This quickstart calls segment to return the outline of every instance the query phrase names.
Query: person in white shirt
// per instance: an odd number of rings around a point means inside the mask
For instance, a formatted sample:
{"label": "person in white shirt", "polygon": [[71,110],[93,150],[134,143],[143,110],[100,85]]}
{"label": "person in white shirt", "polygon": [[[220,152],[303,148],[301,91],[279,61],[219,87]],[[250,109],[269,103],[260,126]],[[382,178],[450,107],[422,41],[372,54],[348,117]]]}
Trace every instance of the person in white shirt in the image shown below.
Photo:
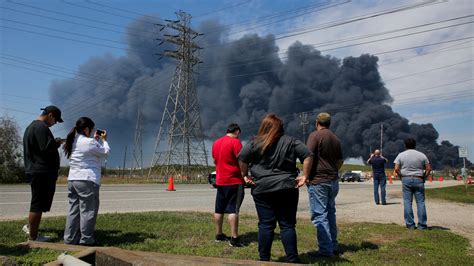
{"label": "person in white shirt", "polygon": [[71,129],[63,146],[65,155],[70,161],[69,165],[70,167],[68,178],[68,195],[69,207],[64,235],[64,244],[70,244],[91,246],[95,244],[94,234],[97,215],[99,207],[99,192],[101,181],[101,159],[106,157],[110,153],[110,148],[107,141],[107,135],[106,131],[96,131],[94,135],[92,134],[95,124],[89,117],[81,117],[76,122],[76,126]]}

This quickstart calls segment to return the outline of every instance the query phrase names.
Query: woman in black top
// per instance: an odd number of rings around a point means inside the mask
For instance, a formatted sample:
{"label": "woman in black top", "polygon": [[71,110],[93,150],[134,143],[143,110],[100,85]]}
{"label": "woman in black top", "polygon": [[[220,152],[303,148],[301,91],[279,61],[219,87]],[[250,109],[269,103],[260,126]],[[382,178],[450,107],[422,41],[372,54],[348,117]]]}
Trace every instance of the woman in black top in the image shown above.
{"label": "woman in black top", "polygon": [[[252,194],[255,204],[259,220],[259,226],[258,239],[260,260],[265,261],[270,260],[270,253],[274,235],[274,230],[278,221],[280,229],[280,236],[284,247],[288,262],[298,262],[297,242],[295,229],[298,200],[299,194],[297,189],[305,184],[312,162],[312,154],[300,140],[284,135],[283,121],[274,114],[269,114],[262,121],[257,136],[244,146],[239,155],[239,161],[242,175],[247,183],[252,184]],[[296,158],[303,162],[303,176],[298,176],[298,170],[296,166]],[[251,177],[247,175],[250,166]]]}

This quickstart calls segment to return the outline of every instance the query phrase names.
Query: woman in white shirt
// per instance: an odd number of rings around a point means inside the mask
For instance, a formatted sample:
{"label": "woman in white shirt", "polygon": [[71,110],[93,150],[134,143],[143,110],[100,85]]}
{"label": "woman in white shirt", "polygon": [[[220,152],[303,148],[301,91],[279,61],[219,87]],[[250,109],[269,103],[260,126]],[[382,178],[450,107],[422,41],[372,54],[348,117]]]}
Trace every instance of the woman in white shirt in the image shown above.
{"label": "woman in white shirt", "polygon": [[107,134],[105,131],[97,132],[91,138],[95,124],[89,117],[81,117],[76,122],[76,126],[71,129],[63,146],[66,157],[70,160],[69,164],[70,168],[68,178],[68,192],[69,208],[64,235],[64,241],[66,244],[95,245],[94,233],[97,215],[99,207],[99,193],[101,177],[101,159],[106,157],[110,153],[110,148],[107,142]]}

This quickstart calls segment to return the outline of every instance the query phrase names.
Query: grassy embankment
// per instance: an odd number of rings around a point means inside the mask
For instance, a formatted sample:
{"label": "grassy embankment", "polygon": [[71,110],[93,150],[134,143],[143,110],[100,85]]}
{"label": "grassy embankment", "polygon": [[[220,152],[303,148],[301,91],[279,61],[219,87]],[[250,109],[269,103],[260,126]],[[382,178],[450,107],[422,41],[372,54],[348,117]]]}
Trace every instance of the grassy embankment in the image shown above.
{"label": "grassy embankment", "polygon": [[[297,230],[299,252],[303,263],[315,263],[353,265],[416,265],[421,263],[425,265],[474,265],[474,258],[468,253],[469,242],[465,238],[441,229],[436,229],[425,231],[412,231],[395,224],[357,223],[339,224],[339,233],[340,249],[344,252],[341,256],[330,259],[317,259],[310,257],[307,253],[317,250],[314,226],[307,219],[298,220]],[[247,245],[241,248],[233,248],[224,243],[214,243],[214,227],[210,213],[151,212],[147,213],[109,214],[100,215],[97,222],[96,237],[101,246],[112,246],[132,250],[152,251],[175,254],[258,260],[257,239],[257,217],[247,215],[241,216],[240,227],[241,238]],[[26,220],[0,222],[0,255],[6,255],[20,263],[39,264],[54,260],[60,252],[42,249],[29,250],[16,247],[17,243],[25,241],[25,237],[21,231],[21,227]],[[42,231],[47,235],[53,236],[56,242],[61,242],[65,221],[65,217],[45,218],[42,224]],[[272,250],[272,261],[284,261],[284,252],[277,229]],[[224,229],[228,232],[227,224]]]}
{"label": "grassy embankment", "polygon": [[426,196],[430,198],[435,198],[442,199],[450,201],[463,203],[474,204],[474,190],[472,185],[464,186],[466,185],[458,185],[460,186],[445,187],[441,188],[429,189],[426,190]]}

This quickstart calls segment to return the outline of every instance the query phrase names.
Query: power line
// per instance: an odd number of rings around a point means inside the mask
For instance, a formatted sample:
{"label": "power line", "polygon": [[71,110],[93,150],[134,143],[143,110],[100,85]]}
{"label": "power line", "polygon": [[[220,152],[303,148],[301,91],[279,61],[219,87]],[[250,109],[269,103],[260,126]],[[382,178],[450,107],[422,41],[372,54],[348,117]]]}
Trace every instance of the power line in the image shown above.
{"label": "power line", "polygon": [[403,6],[391,9],[383,10],[379,12],[370,13],[365,15],[352,17],[352,18],[330,22],[321,25],[317,25],[310,29],[298,32],[294,32],[290,34],[275,38],[276,39],[282,39],[292,37],[299,35],[317,31],[325,29],[339,26],[374,18],[382,16],[389,15],[410,10],[437,4],[443,3],[443,1],[433,0],[424,1],[419,3]]}
{"label": "power line", "polygon": [[194,19],[201,17],[202,17],[226,10],[235,8],[236,7],[244,5],[249,3],[253,1],[251,0],[246,0],[239,3],[235,4],[229,6],[214,10],[203,13],[193,16]]}
{"label": "power line", "polygon": [[[102,10],[90,7],[91,6],[85,6],[77,3],[73,3],[62,0],[63,3],[81,8],[95,11],[101,13],[103,13],[111,15],[118,17],[125,18],[148,23],[153,25],[157,22],[152,22],[147,20],[139,19],[135,18],[137,17],[132,17],[116,14],[115,13],[104,10]],[[159,18],[153,18],[156,19],[163,21]]]}
{"label": "power line", "polygon": [[[245,76],[258,74],[270,72],[274,71],[276,69],[274,69],[270,71],[265,71],[250,73],[232,76],[226,77],[223,79],[230,78]],[[473,60],[468,60],[470,61],[465,61],[458,63],[450,65],[443,66],[438,68],[432,69],[425,71],[421,72],[423,73],[431,71],[440,69],[457,65],[472,61]],[[398,77],[395,78],[390,80],[386,80],[385,82],[388,82],[392,80],[403,78],[409,76],[420,74],[421,73],[416,73],[414,74],[406,75]],[[47,72],[45,73],[52,74],[54,73]],[[206,80],[203,81],[205,81],[212,80],[210,79]],[[306,99],[308,98],[303,98]],[[42,72],[41,70],[40,72]]]}
{"label": "power line", "polygon": [[100,27],[87,24],[80,23],[63,19],[56,18],[42,15],[33,13],[5,7],[0,6],[1,9],[3,9],[19,13],[35,16],[52,20],[59,21],[67,23],[86,27],[91,28],[117,33],[122,34],[128,34],[134,36],[143,36],[141,35],[135,34],[131,32],[129,32],[114,30]]}
{"label": "power line", "polygon": [[283,16],[291,14],[300,12],[301,11],[307,11],[321,6],[326,4],[330,2],[331,1],[327,1],[322,3],[317,3],[304,6],[293,9],[282,11],[284,12],[278,12],[267,15],[254,18],[251,19],[237,22],[221,26],[219,26],[209,29],[209,31],[205,32],[204,31],[205,37],[208,34],[220,31],[225,29],[229,29],[233,27],[243,27],[241,26],[236,26],[239,25],[254,24],[258,21],[261,21],[270,20],[274,18],[279,18]]}
{"label": "power line", "polygon": [[[405,11],[427,6],[441,3],[440,1],[436,0],[430,0],[419,3],[402,6],[396,8],[383,10],[378,12],[370,13],[365,15],[352,17],[347,19],[339,20],[318,25],[313,28],[309,30],[294,33],[287,35],[276,37],[275,40],[282,39],[304,34],[321,30],[340,26],[373,18]],[[202,48],[210,48],[219,46],[230,45],[239,41],[236,41],[228,42],[224,44],[217,44],[205,46]],[[292,33],[293,32],[297,29],[293,29]]]}
{"label": "power line", "polygon": [[75,35],[88,38],[104,41],[109,42],[118,43],[123,45],[127,45],[128,44],[122,41],[117,41],[89,35],[79,33],[75,32],[66,31],[49,27],[27,23],[9,19],[4,18],[0,18],[0,20],[6,21],[28,26],[33,27],[55,31],[68,34]]}
{"label": "power line", "polygon": [[66,37],[49,34],[43,33],[22,29],[17,28],[3,25],[0,25],[0,27],[9,29],[19,31],[25,32],[33,34],[45,36],[53,38],[66,40],[83,43],[93,45],[105,47],[110,48],[127,51],[138,51],[139,53],[139,50],[132,49],[119,47],[93,42],[82,40],[75,39]]}
{"label": "power line", "polygon": [[327,6],[327,7],[323,5],[323,7],[319,9],[312,10],[308,10],[302,14],[294,15],[296,16],[291,16],[286,18],[282,18],[275,21],[270,22],[261,24],[256,26],[252,26],[252,27],[236,31],[228,34],[228,35],[232,35],[259,28],[273,24],[285,21],[291,19],[301,17],[301,16],[321,11],[346,4],[350,3],[352,1],[350,0],[346,0],[340,3],[336,3],[332,5]]}
{"label": "power line", "polygon": [[[466,60],[468,61],[464,61],[435,68],[433,68],[415,73],[411,73],[406,75],[402,75],[388,80],[378,80],[374,82],[369,82],[357,84],[355,84],[359,87],[365,87],[379,84],[382,82],[386,83],[392,81],[398,80],[404,78],[425,73],[451,67],[458,65],[463,64],[474,61],[474,60]],[[316,96],[310,97],[312,96],[307,96],[302,98],[291,100],[292,101],[279,102],[279,106],[280,105],[294,104],[296,102],[306,101],[312,98],[315,98]],[[240,99],[236,99],[233,101],[229,101],[232,102],[236,103],[242,100]],[[470,78],[469,80],[463,81],[462,82],[470,81]],[[224,111],[220,111],[221,113]]]}
{"label": "power line", "polygon": [[[17,2],[15,2],[12,0],[7,0],[8,3],[10,3],[27,7],[34,9],[40,10],[45,12],[57,14],[68,17],[76,18],[77,19],[84,20],[88,22],[93,22],[121,28],[124,26],[120,25],[90,18],[83,17],[71,14],[56,11],[39,7]],[[147,33],[154,34],[154,32],[145,31],[141,31]]]}
{"label": "power line", "polygon": [[[358,36],[351,38],[347,40],[349,38],[329,41],[323,42],[322,43],[306,44],[316,48],[318,48],[326,46],[343,42],[361,39],[373,37],[396,32],[398,31],[402,31],[419,27],[423,27],[437,24],[455,20],[461,19],[474,16],[473,14],[468,16],[463,16],[440,21],[433,22],[409,27],[402,28],[390,31],[375,33],[367,35]],[[279,60],[280,58],[274,59],[269,59],[257,61],[254,59],[242,62],[243,61],[239,61],[240,64],[235,65],[231,65],[232,67],[245,65],[254,62],[266,62],[270,61]],[[348,46],[332,48],[333,49],[340,49],[374,42],[383,40],[377,40],[365,43],[359,43],[348,45]],[[427,44],[420,46],[416,46],[412,48],[403,48],[406,49],[412,49],[417,48],[439,44],[446,43],[444,42],[439,42],[432,44]],[[388,39],[400,38],[416,34],[425,33],[425,31],[421,31],[423,32],[411,33],[408,35],[401,35],[397,37],[391,37]],[[471,37],[447,41],[448,42],[457,41],[467,39]],[[444,29],[444,27],[439,28],[431,29],[427,31],[430,31]],[[278,55],[285,54],[288,50],[287,48],[286,50],[278,53]],[[446,26],[447,28],[456,26],[460,26],[458,24],[454,25]],[[391,53],[392,51],[387,52],[377,53],[378,54]],[[219,65],[215,67],[230,66],[228,65]],[[322,50],[319,51],[328,51],[332,49],[328,49]],[[204,68],[213,68],[214,66],[209,67]],[[467,23],[473,23],[472,22],[465,22]],[[287,58],[286,56],[282,59]]]}
{"label": "power line", "polygon": [[112,6],[106,5],[102,3],[95,2],[87,0],[86,1],[87,3],[99,6],[104,7],[111,9],[120,11],[137,15],[150,18],[151,19],[158,19],[162,20],[161,18],[153,16],[147,15],[140,13],[132,11],[127,9],[123,9]]}
{"label": "power line", "polygon": [[425,33],[437,30],[460,26],[474,23],[474,21],[469,21],[471,22],[458,23],[458,24],[441,27],[433,29],[425,30],[417,32],[412,33],[408,33],[396,36],[389,37],[370,41],[363,42],[355,44],[351,44],[349,45],[332,48],[326,49],[323,51],[329,51],[346,48],[356,46],[358,45],[369,44],[377,42],[389,40],[404,37],[410,36],[418,34]]}

